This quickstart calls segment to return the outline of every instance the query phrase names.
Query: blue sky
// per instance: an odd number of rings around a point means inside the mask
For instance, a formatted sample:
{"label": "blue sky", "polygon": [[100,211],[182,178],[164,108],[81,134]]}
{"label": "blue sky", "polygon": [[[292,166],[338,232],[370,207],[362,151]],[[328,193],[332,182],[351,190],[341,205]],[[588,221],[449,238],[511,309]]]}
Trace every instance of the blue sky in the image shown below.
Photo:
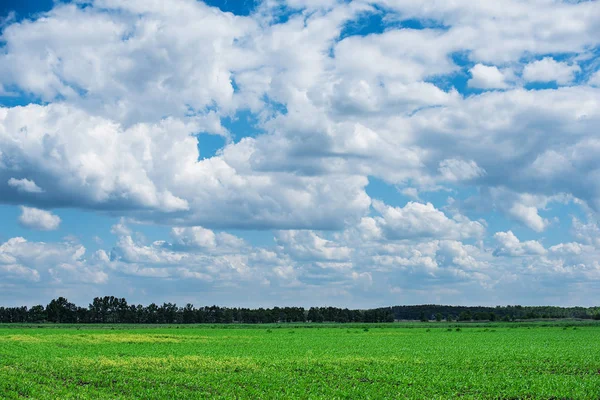
{"label": "blue sky", "polygon": [[597,219],[600,197],[598,124],[600,117],[599,3],[535,0],[469,6],[438,1],[427,6],[412,0],[288,0],[218,1],[175,0],[167,6],[147,1],[62,1],[3,1],[0,11],[0,304],[41,304],[60,294],[83,304],[95,295],[119,295],[138,302],[168,301],[245,306],[269,306],[285,304],[367,307],[406,303],[591,305],[598,303],[600,236]]}

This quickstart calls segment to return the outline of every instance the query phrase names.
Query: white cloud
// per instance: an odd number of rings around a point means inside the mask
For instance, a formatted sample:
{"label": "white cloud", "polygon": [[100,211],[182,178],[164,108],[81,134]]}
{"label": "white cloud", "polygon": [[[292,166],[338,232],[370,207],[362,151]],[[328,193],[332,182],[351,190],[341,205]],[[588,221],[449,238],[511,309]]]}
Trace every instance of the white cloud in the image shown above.
{"label": "white cloud", "polygon": [[596,22],[600,16],[600,6],[595,2],[558,2],[543,0],[533,0],[529,1],[509,0],[500,3],[484,2],[450,2],[443,0],[430,1],[425,5],[418,0],[380,0],[376,2],[385,5],[398,12],[398,19],[414,19],[434,21],[449,28],[446,34],[461,48],[470,51],[469,57],[475,61],[486,63],[499,64],[519,60],[524,54],[578,53],[594,47],[599,43],[598,34],[600,30]]}
{"label": "white cloud", "polygon": [[[27,169],[36,179],[45,181],[46,196],[40,202],[95,209],[100,208],[130,209],[139,219],[162,220],[177,224],[199,224],[217,226],[273,227],[306,226],[340,227],[348,220],[360,217],[368,208],[370,200],[364,191],[368,178],[359,175],[317,176],[304,176],[294,173],[253,168],[256,143],[254,139],[247,138],[224,149],[222,156],[198,161],[197,138],[190,135],[204,125],[202,121],[187,123],[169,119],[156,124],[139,124],[125,130],[110,120],[91,116],[80,110],[61,104],[0,109],[0,146],[11,164],[5,169],[0,168],[0,177],[15,168]],[[24,129],[28,131],[26,136],[19,134]]]}
{"label": "white cloud", "polygon": [[41,279],[38,271],[23,266],[18,264],[0,264],[0,276],[4,276],[3,277],[8,280],[15,279],[23,279],[26,281],[30,281],[37,282]]}
{"label": "white cloud", "polygon": [[278,231],[276,237],[277,243],[282,247],[284,252],[291,255],[298,260],[345,260],[349,259],[353,250],[345,246],[336,245],[336,243],[323,238],[311,231],[299,231],[289,230],[287,231]]}
{"label": "white cloud", "polygon": [[221,252],[225,251],[229,252],[240,251],[247,246],[244,240],[238,237],[225,232],[220,232],[216,233],[209,229],[204,228],[200,226],[192,227],[176,227],[172,228],[171,233],[173,240],[173,245],[177,248],[185,249],[191,251],[198,250],[208,252]]}
{"label": "white cloud", "polygon": [[125,218],[121,218],[119,222],[111,227],[111,232],[113,235],[122,236],[126,236],[131,234],[131,229],[127,226]]}
{"label": "white cloud", "polygon": [[[109,254],[101,254],[100,257],[106,267],[118,274],[130,277],[142,277],[165,278],[177,280],[186,279],[192,279],[207,282],[219,282],[227,284],[232,284],[236,282],[265,282],[265,273],[257,268],[261,265],[274,263],[264,259],[264,253],[258,250],[227,247],[227,243],[219,246],[208,253],[198,251],[197,244],[183,246],[163,241],[157,241],[149,245],[144,244],[134,240],[131,236],[124,236],[119,239]],[[274,266],[279,266],[280,262],[276,261]]]}
{"label": "white cloud", "polygon": [[19,223],[25,227],[36,230],[49,231],[58,229],[61,222],[60,217],[51,213],[51,212],[35,208],[21,206],[21,214],[19,218]]}
{"label": "white cloud", "polygon": [[597,87],[600,87],[600,71],[596,71],[589,77],[588,82],[589,85]]}
{"label": "white cloud", "polygon": [[[487,189],[504,187],[511,191],[543,196],[552,196],[562,193],[572,195],[583,200],[595,208],[600,198],[600,188],[593,183],[598,170],[591,157],[598,145],[593,128],[600,120],[597,106],[600,102],[600,92],[592,88],[581,86],[562,88],[555,90],[516,90],[489,93],[479,96],[472,96],[452,106],[425,110],[412,117],[410,122],[412,129],[419,135],[417,143],[429,150],[429,162],[439,168],[439,163],[450,154],[455,158],[474,161],[486,174],[476,182]],[[539,230],[543,227],[539,220],[534,222],[532,208],[517,207],[512,210],[512,216],[527,220]],[[512,207],[504,207],[507,212]]]}
{"label": "white cloud", "polygon": [[7,26],[3,32],[3,39],[10,50],[0,57],[0,81],[5,84],[17,85],[25,91],[36,94],[46,101],[62,98],[69,102],[79,102],[84,108],[129,124],[141,121],[157,121],[166,116],[182,116],[192,111],[201,111],[215,103],[224,108],[232,107],[234,90],[231,81],[231,70],[251,66],[253,57],[245,57],[243,51],[233,43],[256,29],[256,22],[251,19],[218,12],[199,2],[176,0],[168,8],[161,8],[150,2],[97,2],[91,7],[82,8],[72,4],[59,4],[41,19]]}
{"label": "white cloud", "polygon": [[562,85],[571,83],[575,79],[575,74],[581,71],[581,68],[576,64],[570,64],[566,62],[559,62],[550,57],[546,57],[540,60],[535,61],[526,65],[523,71],[523,78],[529,82],[545,82],[554,81],[557,83]]}
{"label": "white cloud", "polygon": [[[135,283],[140,290],[175,285],[181,293],[197,293],[199,286],[204,292],[217,293],[225,287],[232,288],[236,292],[227,292],[230,304],[237,305],[241,297],[237,293],[248,293],[260,286],[255,298],[282,304],[282,295],[295,305],[300,297],[311,304],[326,291],[330,299],[342,299],[350,293],[365,300],[375,292],[380,300],[386,298],[387,286],[424,301],[419,292],[446,290],[439,300],[446,303],[466,294],[474,301],[482,301],[490,297],[507,301],[516,288],[512,277],[519,276],[519,283],[541,290],[559,284],[563,291],[580,282],[586,282],[599,274],[600,268],[594,260],[600,253],[594,246],[575,243],[560,243],[547,250],[536,240],[520,242],[512,232],[498,232],[494,237],[497,244],[494,248],[464,243],[458,240],[441,240],[424,237],[392,240],[379,236],[364,237],[357,228],[350,228],[343,233],[303,231],[284,231],[277,234],[277,246],[232,248],[219,244],[214,248],[188,246],[184,248],[162,240],[147,245],[128,236],[120,237],[111,252],[97,251],[91,258],[85,259],[85,248],[75,243],[32,243],[20,238],[12,239],[0,246],[0,276],[20,286],[28,282],[51,285],[56,288],[66,287],[70,282],[98,283],[111,282],[111,287],[118,291]],[[145,301],[155,301],[157,292],[144,296]],[[186,228],[186,236],[194,233],[194,229]],[[516,261],[514,257],[524,257],[525,262]],[[202,231],[204,236],[213,236]]]}
{"label": "white cloud", "polygon": [[415,200],[420,201],[418,189],[412,187],[408,187],[401,190],[401,193],[406,196]]}
{"label": "white cloud", "polygon": [[[379,35],[369,35],[365,37],[355,36],[344,39],[335,46],[335,60],[340,74],[360,75],[365,77],[376,76],[388,77],[405,83],[419,81],[427,77],[452,72],[455,68],[452,62],[446,57],[447,53],[458,47],[452,44],[452,40],[443,30],[429,29],[418,30],[405,29],[401,30],[389,30]],[[361,58],[355,55],[362,54]]]}
{"label": "white cloud", "polygon": [[456,215],[452,218],[448,218],[443,212],[437,209],[430,203],[422,204],[424,203],[409,202],[402,208],[389,206],[379,201],[374,201],[374,207],[382,216],[375,218],[377,222],[387,239],[393,240],[398,239],[420,238],[424,237],[444,239],[462,239],[472,237],[479,237],[483,235],[485,231],[485,227],[480,223],[469,219],[461,215]]}
{"label": "white cloud", "polygon": [[200,227],[192,227],[186,228],[176,227],[172,229],[172,235],[175,239],[177,244],[186,247],[194,247],[204,249],[212,249],[216,247],[216,234],[211,230]]}
{"label": "white cloud", "polygon": [[21,179],[10,178],[8,181],[8,185],[16,189],[21,192],[32,193],[41,193],[44,191],[33,181],[25,178]]}
{"label": "white cloud", "polygon": [[[449,29],[388,29],[383,33],[335,41],[345,23],[369,8],[361,2],[324,8],[307,16],[295,15],[283,24],[264,22],[264,14],[235,18],[198,3],[179,1],[166,11],[148,3],[103,2],[103,7],[122,10],[120,19],[94,7],[60,6],[48,15],[44,25],[40,21],[7,27],[8,60],[39,58],[39,44],[28,46],[33,39],[43,41],[49,58],[34,62],[22,77],[16,69],[3,76],[7,82],[51,99],[60,94],[65,103],[3,110],[2,162],[16,168],[28,167],[28,177],[45,188],[36,205],[43,208],[53,204],[91,208],[132,210],[136,218],[177,225],[199,225],[210,227],[340,228],[365,216],[370,202],[364,190],[368,174],[397,185],[410,182],[417,190],[435,185],[438,171],[451,181],[486,176],[476,181],[483,185],[503,185],[515,190],[530,186],[539,194],[570,193],[587,201],[595,201],[596,189],[582,190],[591,180],[573,161],[577,141],[593,134],[597,93],[581,88],[557,92],[511,90],[463,98],[454,90],[444,90],[425,80],[459,71],[450,54],[469,50],[477,69],[493,68],[487,58],[506,57],[495,65],[518,62],[523,53],[544,52],[546,47],[584,49],[597,38],[592,22],[598,7],[585,3],[559,6],[557,10],[540,2],[536,16],[525,13],[530,6],[513,1],[505,8],[438,4],[439,8],[421,7],[411,2],[383,2],[402,15],[442,21]],[[194,132],[202,131],[228,135],[218,118],[248,105],[269,134],[245,139],[226,147],[222,156],[199,161]],[[553,151],[572,166],[574,180],[566,182],[560,173],[537,174],[543,155]],[[185,74],[198,60],[183,51],[192,45],[206,49],[200,70]],[[81,62],[63,54],[75,45],[94,67],[81,73]],[[508,39],[531,32],[548,32],[547,38],[535,34],[533,44]],[[22,127],[33,139],[20,147],[14,145]],[[188,27],[200,16],[217,29]],[[83,97],[65,87],[74,82],[85,89]],[[265,99],[285,105],[287,114],[278,113]],[[564,142],[539,140],[549,132]],[[564,15],[565,25],[549,23],[558,15]],[[93,44],[101,49],[102,58],[87,48]],[[207,103],[217,105],[212,112],[202,111]],[[68,39],[61,27],[72,25]],[[0,176],[13,177],[0,167]],[[529,166],[524,160],[537,160],[538,164]],[[47,134],[45,145],[35,145]],[[460,166],[447,160],[465,160]],[[358,51],[371,56],[354,57]],[[575,36],[567,26],[580,31]]]}
{"label": "white cloud", "polygon": [[498,232],[493,236],[499,246],[494,250],[494,256],[507,256],[511,257],[526,256],[537,256],[546,254],[546,250],[540,242],[532,240],[530,241],[520,242],[518,238],[514,235],[512,231],[505,232]]}
{"label": "white cloud", "polygon": [[465,271],[486,271],[488,267],[488,263],[482,255],[481,250],[472,245],[466,245],[459,241],[439,241],[436,257],[437,261],[442,265],[449,266],[454,266]]}
{"label": "white cloud", "polygon": [[108,276],[102,269],[88,263],[85,258],[85,249],[82,245],[68,242],[58,243],[31,242],[21,237],[17,237],[0,244],[0,275],[6,275],[12,279],[24,279],[28,281],[38,282],[45,287],[72,283],[99,284],[107,282]]}
{"label": "white cloud", "polygon": [[590,247],[581,244],[576,242],[571,243],[562,243],[553,246],[549,248],[549,252],[562,256],[579,255],[585,252],[590,252]]}
{"label": "white cloud", "polygon": [[593,245],[600,248],[600,228],[596,222],[590,221],[584,222],[574,216],[572,219],[572,227],[571,232],[574,237],[581,242]]}
{"label": "white cloud", "polygon": [[508,209],[508,215],[521,222],[533,230],[537,232],[541,232],[548,226],[549,222],[538,214],[538,209],[533,206],[528,206],[523,204],[517,203]]}
{"label": "white cloud", "polygon": [[466,161],[459,159],[447,159],[439,162],[439,171],[444,179],[450,181],[461,181],[470,180],[485,175],[485,171],[479,167],[477,165],[474,161]]}
{"label": "white cloud", "polygon": [[495,66],[489,66],[481,64],[477,64],[468,71],[471,73],[472,78],[467,82],[469,87],[484,89],[503,89],[508,87],[504,74]]}

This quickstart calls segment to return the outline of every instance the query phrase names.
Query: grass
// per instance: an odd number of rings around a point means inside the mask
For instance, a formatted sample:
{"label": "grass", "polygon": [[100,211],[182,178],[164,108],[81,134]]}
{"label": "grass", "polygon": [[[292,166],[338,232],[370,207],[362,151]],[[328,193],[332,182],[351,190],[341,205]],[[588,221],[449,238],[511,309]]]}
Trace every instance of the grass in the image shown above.
{"label": "grass", "polygon": [[546,321],[521,324],[400,323],[396,324],[355,325],[179,326],[40,326],[0,326],[0,398],[68,399],[103,398],[117,399],[268,398],[465,398],[479,399],[484,398],[599,399],[600,390],[600,324],[587,322],[565,321],[550,323]]}

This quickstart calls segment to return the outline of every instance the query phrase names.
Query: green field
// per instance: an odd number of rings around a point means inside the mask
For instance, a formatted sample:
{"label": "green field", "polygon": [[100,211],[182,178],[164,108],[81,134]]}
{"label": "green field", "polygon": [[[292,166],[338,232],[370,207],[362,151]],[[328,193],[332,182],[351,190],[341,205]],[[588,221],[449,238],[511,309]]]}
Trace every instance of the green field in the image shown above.
{"label": "green field", "polygon": [[222,327],[200,326],[145,327],[123,326],[0,326],[0,398],[64,399],[69,398],[139,398],[150,399],[225,398],[429,398],[600,398],[600,325],[557,326],[502,324],[478,325],[451,325],[424,323],[418,324],[307,326],[232,326]]}

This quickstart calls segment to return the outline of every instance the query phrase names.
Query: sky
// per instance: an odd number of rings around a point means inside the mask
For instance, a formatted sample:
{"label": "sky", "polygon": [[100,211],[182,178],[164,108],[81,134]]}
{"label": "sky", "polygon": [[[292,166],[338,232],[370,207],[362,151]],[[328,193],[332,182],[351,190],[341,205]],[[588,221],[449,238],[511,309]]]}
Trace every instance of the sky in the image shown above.
{"label": "sky", "polygon": [[295,305],[363,308],[407,304],[592,306],[600,303],[600,56],[600,1],[508,0],[501,2],[466,2],[399,0],[170,0],[4,0],[0,5],[0,305],[41,305],[60,295],[85,306],[94,296],[115,295],[133,302],[260,307]]}

